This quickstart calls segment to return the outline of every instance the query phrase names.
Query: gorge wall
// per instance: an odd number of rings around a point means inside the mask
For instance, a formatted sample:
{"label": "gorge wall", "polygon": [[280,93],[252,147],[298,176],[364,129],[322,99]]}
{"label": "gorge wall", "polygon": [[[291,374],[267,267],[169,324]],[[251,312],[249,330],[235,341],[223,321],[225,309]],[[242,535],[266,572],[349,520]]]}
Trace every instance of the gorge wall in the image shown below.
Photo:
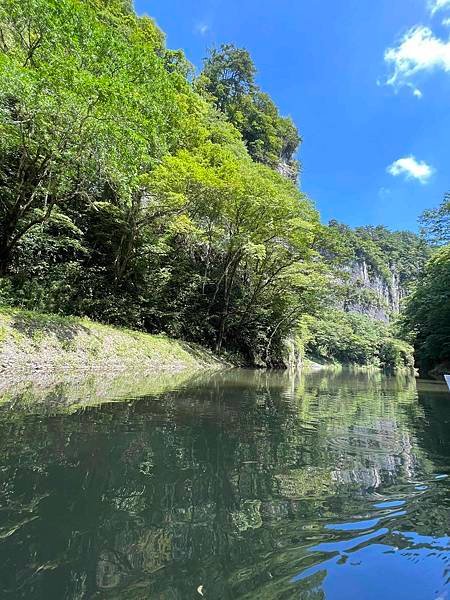
{"label": "gorge wall", "polygon": [[334,236],[338,236],[338,251],[333,259],[339,264],[337,269],[341,292],[336,307],[348,312],[362,314],[386,323],[401,310],[402,303],[424,266],[430,255],[430,249],[424,240],[412,232],[392,232],[383,226],[351,228],[335,222],[330,223]]}
{"label": "gorge wall", "polygon": [[345,269],[348,276],[348,295],[342,303],[342,307],[345,311],[363,314],[384,322],[388,322],[393,314],[399,313],[401,302],[407,294],[407,289],[401,283],[400,276],[394,264],[390,269],[389,277],[382,273],[371,270],[368,263],[363,259],[353,263]]}

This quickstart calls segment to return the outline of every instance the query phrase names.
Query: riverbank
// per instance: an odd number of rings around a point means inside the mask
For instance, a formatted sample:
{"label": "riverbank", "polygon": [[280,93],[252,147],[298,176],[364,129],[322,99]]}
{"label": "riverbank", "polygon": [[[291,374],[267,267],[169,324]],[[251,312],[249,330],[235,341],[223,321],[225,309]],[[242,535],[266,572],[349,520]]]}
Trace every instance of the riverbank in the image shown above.
{"label": "riverbank", "polygon": [[18,378],[39,374],[43,376],[56,372],[84,373],[105,371],[109,372],[172,373],[186,370],[223,368],[227,364],[207,350],[196,345],[172,339],[162,335],[152,335],[136,331],[114,327],[97,323],[85,318],[65,317],[49,314],[44,314],[5,307],[0,307],[0,373],[2,378],[11,377]]}
{"label": "riverbank", "polygon": [[335,372],[344,371],[357,373],[372,372],[379,372],[397,374],[411,374],[417,377],[418,373],[414,367],[413,363],[409,364],[384,366],[379,364],[361,364],[349,362],[343,362],[328,360],[315,356],[306,355],[302,364],[302,368],[304,371],[311,372],[324,371]]}

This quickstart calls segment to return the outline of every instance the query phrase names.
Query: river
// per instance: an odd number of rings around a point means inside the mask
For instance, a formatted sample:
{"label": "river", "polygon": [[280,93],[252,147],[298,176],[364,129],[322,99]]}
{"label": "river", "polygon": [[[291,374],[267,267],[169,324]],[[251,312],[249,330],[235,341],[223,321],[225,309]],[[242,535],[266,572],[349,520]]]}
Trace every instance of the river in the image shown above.
{"label": "river", "polygon": [[323,372],[296,376],[285,373],[233,370],[219,373],[168,378],[161,382],[125,380],[109,387],[103,382],[59,383],[50,387],[22,385],[0,392],[0,599],[42,600],[127,599],[168,599],[439,600],[450,598],[450,395],[443,384],[416,381],[411,377],[388,377],[379,373]]}

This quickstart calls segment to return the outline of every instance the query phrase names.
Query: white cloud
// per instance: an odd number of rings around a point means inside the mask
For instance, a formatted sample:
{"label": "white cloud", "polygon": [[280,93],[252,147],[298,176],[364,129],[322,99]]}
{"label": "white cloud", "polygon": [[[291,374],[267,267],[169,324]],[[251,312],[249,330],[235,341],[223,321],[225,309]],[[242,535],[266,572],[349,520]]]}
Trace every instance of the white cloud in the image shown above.
{"label": "white cloud", "polygon": [[406,83],[404,84],[412,90],[413,97],[414,96],[419,99],[423,98],[423,94],[421,90],[411,83]]}
{"label": "white cloud", "polygon": [[450,8],[450,0],[429,0],[428,5],[429,10],[433,16],[436,12],[437,12],[444,9]]}
{"label": "white cloud", "polygon": [[404,175],[408,179],[415,179],[425,185],[434,172],[434,169],[424,161],[417,161],[413,155],[408,157],[400,158],[387,167],[387,172],[393,176],[399,176]]}
{"label": "white cloud", "polygon": [[446,18],[442,20],[442,25],[448,27],[450,26],[450,18]]}
{"label": "white cloud", "polygon": [[397,86],[404,84],[417,73],[440,69],[446,72],[450,72],[450,39],[445,41],[435,36],[429,27],[421,26],[416,26],[408,31],[401,40],[397,47],[387,49],[384,56],[385,61],[393,67],[393,73],[386,83],[390,85]]}
{"label": "white cloud", "polygon": [[206,35],[208,32],[210,28],[208,24],[201,22],[199,23],[197,23],[195,27],[195,31],[201,35]]}

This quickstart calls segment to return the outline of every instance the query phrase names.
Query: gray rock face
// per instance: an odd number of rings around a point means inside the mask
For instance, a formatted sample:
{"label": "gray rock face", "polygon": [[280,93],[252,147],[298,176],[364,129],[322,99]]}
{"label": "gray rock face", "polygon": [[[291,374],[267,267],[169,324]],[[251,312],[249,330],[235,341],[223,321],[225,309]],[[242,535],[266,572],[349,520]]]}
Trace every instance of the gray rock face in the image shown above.
{"label": "gray rock face", "polygon": [[299,168],[297,161],[290,161],[288,162],[284,160],[280,160],[280,161],[276,169],[279,173],[288,179],[296,183],[298,178]]}
{"label": "gray rock face", "polygon": [[392,265],[388,277],[387,274],[378,272],[369,266],[365,260],[355,261],[355,262],[346,269],[348,275],[350,287],[352,292],[344,302],[344,309],[349,312],[354,312],[366,315],[381,321],[388,322],[391,316],[399,312],[400,308],[400,303],[406,294],[406,290],[402,287],[399,275],[394,265]]}

